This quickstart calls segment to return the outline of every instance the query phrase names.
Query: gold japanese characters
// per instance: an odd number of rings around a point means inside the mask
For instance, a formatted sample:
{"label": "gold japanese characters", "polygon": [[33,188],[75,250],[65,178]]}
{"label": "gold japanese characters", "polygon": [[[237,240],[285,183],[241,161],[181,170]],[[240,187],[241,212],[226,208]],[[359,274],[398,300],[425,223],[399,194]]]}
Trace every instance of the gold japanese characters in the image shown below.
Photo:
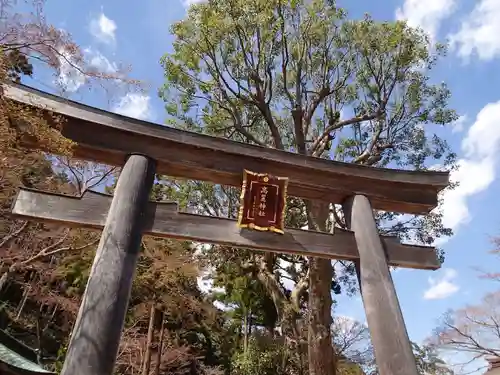
{"label": "gold japanese characters", "polygon": [[238,222],[238,226],[242,228],[246,228],[264,231],[270,231],[283,234],[287,191],[288,178],[284,177],[278,177],[263,173],[257,173],[244,170]]}

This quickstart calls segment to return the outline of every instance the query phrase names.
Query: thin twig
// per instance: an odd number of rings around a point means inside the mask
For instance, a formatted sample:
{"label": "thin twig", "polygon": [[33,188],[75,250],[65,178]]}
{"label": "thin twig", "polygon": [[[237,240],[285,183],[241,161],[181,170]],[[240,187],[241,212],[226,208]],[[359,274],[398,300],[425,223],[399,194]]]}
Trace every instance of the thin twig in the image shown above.
{"label": "thin twig", "polygon": [[4,237],[4,238],[0,244],[0,248],[1,248],[5,245],[11,240],[17,237],[20,233],[26,229],[29,223],[28,221],[25,221],[20,228]]}

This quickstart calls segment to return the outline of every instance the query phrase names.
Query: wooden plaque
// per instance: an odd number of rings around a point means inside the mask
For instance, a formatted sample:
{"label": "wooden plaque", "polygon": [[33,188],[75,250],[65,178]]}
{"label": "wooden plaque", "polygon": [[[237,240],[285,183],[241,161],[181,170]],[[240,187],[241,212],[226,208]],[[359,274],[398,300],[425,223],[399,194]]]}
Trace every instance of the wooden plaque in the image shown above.
{"label": "wooden plaque", "polygon": [[284,177],[278,177],[264,173],[256,173],[244,170],[239,212],[238,219],[238,226],[241,228],[246,228],[264,231],[269,231],[282,234],[284,233],[284,224],[287,190],[288,178]]}

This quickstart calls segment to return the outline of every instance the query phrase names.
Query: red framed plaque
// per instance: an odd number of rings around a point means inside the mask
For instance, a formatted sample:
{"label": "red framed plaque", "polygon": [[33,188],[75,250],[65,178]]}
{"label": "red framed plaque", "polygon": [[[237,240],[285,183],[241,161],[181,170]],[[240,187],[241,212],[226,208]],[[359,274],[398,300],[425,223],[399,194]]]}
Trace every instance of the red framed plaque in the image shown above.
{"label": "red framed plaque", "polygon": [[241,228],[246,228],[264,231],[269,231],[282,234],[284,233],[284,222],[287,192],[288,178],[284,177],[278,177],[264,173],[255,173],[244,169],[243,177],[242,190],[240,200],[240,206],[238,218],[238,226]]}

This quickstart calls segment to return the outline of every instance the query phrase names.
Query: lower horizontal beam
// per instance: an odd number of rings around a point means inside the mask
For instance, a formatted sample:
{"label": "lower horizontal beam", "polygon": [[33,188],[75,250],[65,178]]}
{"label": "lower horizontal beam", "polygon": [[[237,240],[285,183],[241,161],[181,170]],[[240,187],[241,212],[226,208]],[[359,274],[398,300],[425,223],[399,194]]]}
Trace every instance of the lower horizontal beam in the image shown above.
{"label": "lower horizontal beam", "polygon": [[[332,259],[357,260],[359,257],[353,232],[338,229],[332,234],[287,228],[284,235],[243,229],[238,228],[234,220],[178,212],[178,203],[160,203],[150,202],[145,217],[145,233],[153,236],[222,244],[251,249],[320,257]],[[112,200],[112,196],[88,191],[80,198],[26,189],[21,189],[13,206],[12,213],[16,217],[33,219],[41,221],[58,223],[70,226],[102,229]],[[434,270],[440,268],[435,249],[431,247],[401,244],[396,237],[381,236],[386,250],[389,265],[398,267]]]}

